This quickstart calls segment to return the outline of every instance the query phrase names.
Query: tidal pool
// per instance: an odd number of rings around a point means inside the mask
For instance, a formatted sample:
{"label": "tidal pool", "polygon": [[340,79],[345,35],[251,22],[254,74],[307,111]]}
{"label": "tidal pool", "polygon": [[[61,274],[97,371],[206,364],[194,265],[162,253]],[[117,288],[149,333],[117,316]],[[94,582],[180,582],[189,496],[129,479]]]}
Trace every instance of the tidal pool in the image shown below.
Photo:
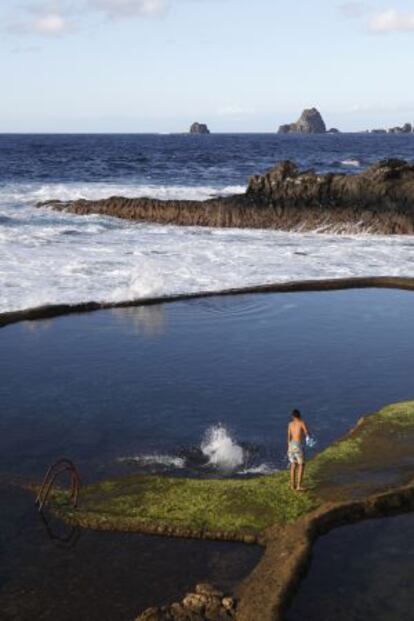
{"label": "tidal pool", "polygon": [[412,535],[414,524],[414,514],[398,516],[367,521],[356,525],[340,527],[318,540],[314,548],[312,564],[286,617],[286,621],[333,621],[364,621],[370,619],[377,621],[395,621],[401,619],[411,619],[414,608],[414,592],[412,588],[412,578],[414,571],[414,539]]}
{"label": "tidal pool", "polygon": [[[0,329],[0,480],[40,478],[49,464],[63,455],[74,460],[84,481],[141,470],[198,476],[245,476],[285,467],[285,429],[291,408],[301,409],[318,441],[316,449],[322,448],[347,431],[361,415],[371,412],[388,403],[413,398],[412,363],[414,356],[414,292],[372,289],[314,293],[268,294],[220,297],[68,316],[46,321],[25,322]],[[199,579],[207,579],[229,588],[249,572],[261,555],[257,548],[204,542],[170,542],[149,537],[83,533],[70,552],[49,541],[44,527],[33,510],[30,495],[2,486],[0,533],[2,547],[0,605],[10,619],[28,619],[33,602],[42,602],[43,619],[77,618],[81,609],[88,619],[105,619],[105,609],[115,616],[109,602],[119,606],[124,618],[151,604],[176,599]],[[119,581],[112,595],[104,568],[118,567]],[[237,561],[226,561],[235,554]]]}

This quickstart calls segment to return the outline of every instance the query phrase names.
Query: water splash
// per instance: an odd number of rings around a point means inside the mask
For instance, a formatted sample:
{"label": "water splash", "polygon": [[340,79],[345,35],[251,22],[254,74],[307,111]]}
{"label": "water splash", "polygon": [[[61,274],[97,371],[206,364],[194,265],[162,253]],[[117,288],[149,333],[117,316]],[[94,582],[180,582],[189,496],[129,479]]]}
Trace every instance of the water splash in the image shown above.
{"label": "water splash", "polygon": [[208,460],[207,465],[215,467],[221,470],[236,470],[245,463],[246,457],[244,449],[233,440],[224,426],[220,424],[211,427],[207,430],[201,444],[201,450],[203,454]]}
{"label": "water splash", "polygon": [[149,454],[145,455],[139,455],[127,457],[120,457],[117,461],[121,463],[134,464],[145,467],[152,466],[159,466],[169,468],[181,469],[185,467],[185,459],[177,456],[165,454]]}
{"label": "water splash", "polygon": [[209,472],[219,476],[259,476],[268,475],[278,471],[280,465],[279,460],[261,460],[264,456],[260,447],[245,443],[238,443],[231,435],[229,431],[221,422],[207,428],[199,445],[181,449],[177,454],[173,452],[169,453],[158,452],[138,454],[134,456],[120,457],[116,461],[130,465],[135,466],[144,471],[159,472],[174,471],[179,470],[185,474],[191,475]]}

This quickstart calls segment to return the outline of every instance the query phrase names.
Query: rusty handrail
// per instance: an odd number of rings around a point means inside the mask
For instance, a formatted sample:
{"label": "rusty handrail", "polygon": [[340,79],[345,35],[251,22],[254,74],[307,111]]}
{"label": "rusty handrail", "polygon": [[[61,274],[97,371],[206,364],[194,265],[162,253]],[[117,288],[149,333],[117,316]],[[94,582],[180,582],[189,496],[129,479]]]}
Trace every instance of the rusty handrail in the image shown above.
{"label": "rusty handrail", "polygon": [[70,499],[74,508],[76,508],[78,501],[80,489],[80,479],[79,474],[73,462],[66,458],[61,458],[48,468],[37,496],[35,502],[38,506],[40,512],[47,501],[50,492],[57,478],[63,473],[68,472],[70,476]]}

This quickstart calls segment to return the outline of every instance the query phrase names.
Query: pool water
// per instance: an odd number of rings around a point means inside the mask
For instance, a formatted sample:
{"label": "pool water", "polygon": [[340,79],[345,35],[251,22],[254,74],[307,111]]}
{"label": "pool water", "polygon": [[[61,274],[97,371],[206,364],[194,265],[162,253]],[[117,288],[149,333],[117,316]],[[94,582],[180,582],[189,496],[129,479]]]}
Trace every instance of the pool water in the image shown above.
{"label": "pool water", "polygon": [[[146,606],[176,599],[203,578],[230,588],[252,569],[260,556],[260,549],[236,544],[176,541],[131,535],[84,532],[72,542],[51,540],[33,507],[31,494],[7,487],[6,481],[40,479],[49,464],[63,455],[75,461],[85,482],[113,475],[142,471],[197,476],[244,476],[286,467],[286,427],[292,407],[301,409],[318,443],[309,456],[346,432],[360,417],[388,403],[413,398],[412,365],[414,357],[414,292],[374,289],[316,293],[267,294],[221,297],[68,316],[46,321],[24,322],[0,329],[0,492],[3,498],[0,520],[0,607],[8,620],[77,618],[102,619],[132,618]],[[73,535],[65,532],[58,537],[66,539]]]}
{"label": "pool water", "polygon": [[412,578],[414,571],[414,539],[412,535],[414,524],[414,514],[398,516],[367,521],[356,525],[340,527],[318,540],[314,548],[312,564],[286,617],[286,621],[297,621],[305,619],[309,621],[364,621],[371,619],[378,621],[394,621],[413,618],[414,602],[414,591],[412,587]]}

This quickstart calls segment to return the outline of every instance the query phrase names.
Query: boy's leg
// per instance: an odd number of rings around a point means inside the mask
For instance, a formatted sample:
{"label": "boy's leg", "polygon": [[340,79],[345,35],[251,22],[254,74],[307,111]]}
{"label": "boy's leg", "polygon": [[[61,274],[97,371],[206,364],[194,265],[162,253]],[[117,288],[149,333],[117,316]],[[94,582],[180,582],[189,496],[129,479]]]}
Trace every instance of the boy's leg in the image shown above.
{"label": "boy's leg", "polygon": [[301,463],[298,467],[298,485],[296,489],[301,490],[303,490],[302,484],[304,475],[305,467],[305,463]]}
{"label": "boy's leg", "polygon": [[296,488],[296,463],[294,462],[292,462],[290,466],[290,486],[292,490],[295,490]]}

